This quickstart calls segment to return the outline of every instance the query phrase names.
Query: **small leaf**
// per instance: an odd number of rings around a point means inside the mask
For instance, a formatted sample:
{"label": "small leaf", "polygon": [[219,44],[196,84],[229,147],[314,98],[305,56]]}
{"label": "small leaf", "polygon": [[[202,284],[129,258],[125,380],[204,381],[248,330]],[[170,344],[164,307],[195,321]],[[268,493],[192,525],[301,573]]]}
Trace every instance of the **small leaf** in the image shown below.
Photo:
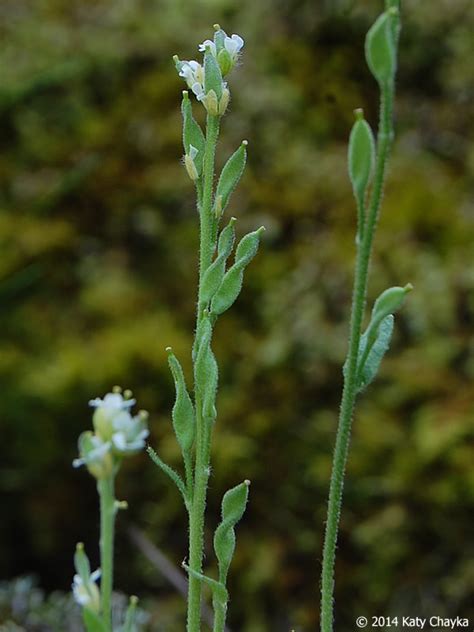
{"label": "small leaf", "polygon": [[181,109],[183,120],[183,145],[186,156],[191,154],[191,146],[198,150],[193,159],[198,175],[200,176],[202,172],[205,143],[205,138],[200,126],[195,120],[192,113],[192,104],[187,91],[183,91],[183,97]]}
{"label": "small leaf", "polygon": [[209,316],[205,315],[202,322],[201,336],[196,356],[195,367],[195,386],[202,398],[203,404],[203,414],[207,419],[215,417],[215,410],[214,405],[218,381],[218,366],[210,345],[212,334],[212,327]]}
{"label": "small leaf", "polygon": [[242,288],[244,272],[245,267],[249,264],[251,260],[257,253],[261,234],[265,228],[261,228],[243,237],[236,249],[235,263],[225,274],[220,285],[211,302],[211,313],[215,315],[221,314],[231,307],[239,295]]}
{"label": "small leaf", "polygon": [[227,226],[221,231],[218,242],[218,255],[222,255],[226,258],[230,257],[235,240],[235,227],[236,218],[232,217],[229,222]]}
{"label": "small leaf", "polygon": [[396,69],[396,51],[392,27],[393,13],[397,9],[391,9],[380,15],[370,29],[367,34],[365,45],[365,51],[367,63],[373,75],[381,86],[393,80]]}
{"label": "small leaf", "polygon": [[83,611],[83,618],[84,622],[87,632],[107,632],[107,628],[98,614],[84,606]]}
{"label": "small leaf", "polygon": [[250,482],[247,480],[226,492],[223,498],[222,505],[222,521],[215,531],[214,540],[214,549],[218,560],[219,570],[219,579],[222,584],[225,584],[229,568],[234,554],[236,541],[235,536],[234,527],[244,514],[248,498],[248,490]]}
{"label": "small leaf", "polygon": [[231,195],[238,183],[243,173],[245,167],[247,155],[246,149],[247,145],[247,141],[243,141],[240,146],[228,160],[223,168],[217,185],[216,194],[216,201],[220,196],[220,201],[221,215],[228,204]]}
{"label": "small leaf", "polygon": [[365,388],[371,383],[377,374],[383,357],[388,350],[394,326],[394,316],[390,314],[381,321],[378,328],[375,340],[371,345],[369,350],[367,350],[368,339],[367,338],[367,332],[361,337],[361,341],[359,357],[362,359],[362,364],[358,370],[357,383],[358,393]]}
{"label": "small leaf", "polygon": [[356,110],[356,115],[357,119],[353,126],[350,134],[348,152],[348,167],[349,175],[357,202],[362,207],[363,207],[366,190],[372,174],[375,157],[375,146],[373,134],[369,125],[363,117],[363,110]]}
{"label": "small leaf", "polygon": [[205,51],[204,60],[204,91],[206,95],[212,90],[215,94],[219,101],[222,95],[223,83],[222,74],[218,63],[216,59],[209,49]]}
{"label": "small leaf", "polygon": [[221,283],[225,272],[225,264],[227,259],[231,253],[235,238],[235,229],[234,231],[235,218],[231,218],[230,222],[223,230],[219,238],[218,249],[218,255],[214,262],[209,267],[203,276],[200,300],[207,304],[215,294]]}
{"label": "small leaf", "polygon": [[184,483],[183,481],[177,472],[163,461],[153,449],[148,445],[147,450],[149,455],[152,460],[162,471],[168,475],[170,479],[174,482],[183,497],[186,507],[188,507],[188,498]]}
{"label": "small leaf", "polygon": [[178,360],[169,347],[168,350],[168,362],[174,379],[176,394],[176,398],[172,413],[173,425],[176,437],[183,453],[184,454],[190,451],[194,441],[195,431],[195,417],[193,404],[187,390],[183,370]]}

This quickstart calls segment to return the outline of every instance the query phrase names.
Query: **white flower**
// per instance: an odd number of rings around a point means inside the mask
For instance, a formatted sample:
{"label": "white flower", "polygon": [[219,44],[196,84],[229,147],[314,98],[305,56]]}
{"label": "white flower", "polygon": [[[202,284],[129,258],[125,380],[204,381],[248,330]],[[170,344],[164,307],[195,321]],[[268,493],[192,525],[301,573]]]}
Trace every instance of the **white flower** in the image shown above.
{"label": "white flower", "polygon": [[86,432],[81,435],[79,441],[82,458],[76,459],[73,462],[73,466],[77,468],[84,464],[91,465],[102,463],[105,455],[109,452],[111,446],[110,442],[105,442],[98,436],[90,432]]}
{"label": "white flower", "polygon": [[122,454],[139,451],[145,446],[145,439],[148,437],[149,433],[146,423],[147,415],[143,413],[132,417],[128,411],[123,411],[113,419],[113,432],[111,440],[114,450]]}
{"label": "white flower", "polygon": [[74,575],[72,588],[75,601],[81,606],[86,607],[95,612],[99,612],[100,608],[100,592],[95,582],[100,578],[101,574],[100,569],[96,569],[87,579],[85,582],[78,573]]}
{"label": "white flower", "polygon": [[194,60],[184,61],[183,60],[179,74],[179,75],[185,79],[189,87],[194,91],[193,84],[201,84],[201,87],[204,82],[204,70],[201,64],[200,64]]}
{"label": "white flower", "polygon": [[108,475],[112,470],[112,460],[110,452],[113,444],[109,441],[105,441],[99,436],[89,431],[81,433],[79,440],[79,448],[80,458],[74,459],[73,463],[73,467],[77,468],[85,464],[91,474],[97,478],[101,478]]}
{"label": "white flower", "polygon": [[215,56],[217,55],[216,44],[211,40],[208,39],[198,46],[198,50],[201,52],[205,52],[207,47],[211,48],[211,53]]}
{"label": "white flower", "polygon": [[89,406],[96,408],[103,408],[108,413],[112,414],[119,411],[132,407],[136,402],[134,399],[124,399],[121,393],[113,392],[111,393],[107,393],[104,397],[104,399],[98,398],[89,401]]}
{"label": "white flower", "polygon": [[231,58],[233,62],[237,59],[238,54],[244,45],[244,40],[238,34],[234,34],[230,37],[226,36],[224,40],[224,46]]}

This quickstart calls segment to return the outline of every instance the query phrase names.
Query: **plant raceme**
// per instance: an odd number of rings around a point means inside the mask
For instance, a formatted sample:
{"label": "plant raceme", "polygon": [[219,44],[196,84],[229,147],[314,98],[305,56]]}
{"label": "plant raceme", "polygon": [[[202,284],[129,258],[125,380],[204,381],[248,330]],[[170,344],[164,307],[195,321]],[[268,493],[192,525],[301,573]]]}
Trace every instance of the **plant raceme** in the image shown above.
{"label": "plant raceme", "polygon": [[369,269],[376,227],[381,205],[387,163],[393,136],[392,112],[394,99],[398,41],[400,29],[399,0],[386,0],[385,10],[375,22],[368,32],[365,44],[365,53],[368,66],[379,86],[380,94],[380,120],[376,142],[372,131],[361,109],[355,110],[356,120],[349,137],[348,160],[348,170],[357,209],[358,222],[356,243],[357,247],[348,354],[343,369],[344,383],[332,470],[328,506],[321,578],[321,632],[333,632],[334,582],[334,568],[345,471],[349,448],[352,419],[357,395],[373,381],[379,369],[381,361],[389,346],[394,324],[394,313],[399,310],[412,287],[409,283],[403,287],[393,287],[384,291],[375,302],[369,324],[363,334],[362,328],[367,292]]}
{"label": "plant raceme", "polygon": [[[115,387],[113,392],[106,394],[103,399],[97,398],[88,403],[94,408],[93,419],[94,431],[86,431],[81,434],[78,441],[80,457],[73,462],[74,467],[85,465],[90,473],[97,481],[97,487],[100,500],[101,525],[100,532],[100,548],[101,568],[91,573],[90,564],[82,543],[77,544],[74,560],[76,572],[73,581],[73,592],[75,600],[82,608],[83,619],[87,632],[112,632],[112,602],[114,534],[115,516],[118,510],[127,508],[127,502],[115,500],[114,483],[123,459],[138,452],[144,448],[148,434],[147,421],[148,415],[144,410],[133,416],[131,410],[135,403],[130,390],[123,393],[119,387]],[[134,618],[138,599],[132,596],[120,632],[134,632]],[[100,578],[100,588],[96,583]]]}
{"label": "plant raceme", "polygon": [[192,351],[193,369],[193,397],[188,389],[181,365],[171,348],[167,348],[169,365],[175,385],[176,398],[172,413],[173,428],[182,453],[183,463],[183,476],[166,464],[153,450],[149,449],[150,457],[173,481],[181,494],[189,516],[189,562],[183,564],[189,577],[187,632],[198,632],[201,628],[201,585],[205,583],[212,589],[214,613],[214,632],[224,631],[228,603],[227,576],[235,548],[235,525],[242,518],[247,502],[250,481],[245,481],[227,492],[222,500],[222,521],[215,531],[214,548],[218,564],[218,579],[212,579],[202,573],[204,526],[207,488],[210,471],[210,458],[212,434],[217,415],[216,402],[218,383],[218,365],[212,349],[213,332],[218,317],[231,307],[241,292],[245,270],[257,252],[264,227],[242,237],[235,248],[233,262],[228,263],[234,251],[236,218],[231,217],[224,227],[219,226],[245,168],[248,142],[244,140],[228,159],[215,184],[215,155],[220,123],[230,101],[230,91],[225,77],[235,67],[245,42],[236,34],[229,36],[216,24],[214,37],[203,42],[197,49],[203,54],[202,63],[194,60],[182,61],[175,55],[174,60],[179,75],[207,112],[205,133],[193,116],[193,108],[188,91],[184,91],[181,108],[183,125],[184,166],[196,189],[200,231],[199,280],[195,337]]}

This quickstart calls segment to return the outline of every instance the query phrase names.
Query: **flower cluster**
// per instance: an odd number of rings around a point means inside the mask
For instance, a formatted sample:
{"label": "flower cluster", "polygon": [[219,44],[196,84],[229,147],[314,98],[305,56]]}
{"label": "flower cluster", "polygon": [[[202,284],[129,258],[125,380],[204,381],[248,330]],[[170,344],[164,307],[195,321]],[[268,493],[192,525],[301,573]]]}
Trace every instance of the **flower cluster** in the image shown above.
{"label": "flower cluster", "polygon": [[125,391],[123,395],[120,388],[116,387],[113,392],[106,394],[103,399],[97,398],[90,401],[89,405],[95,408],[93,419],[94,432],[90,431],[83,432],[80,436],[78,442],[80,458],[74,460],[73,467],[79,467],[84,464],[93,476],[98,479],[106,477],[113,473],[118,459],[124,456],[135,453],[144,448],[146,439],[149,434],[147,424],[148,414],[144,411],[140,411],[136,416],[131,415],[130,410],[136,402],[131,397],[130,391]]}
{"label": "flower cluster", "polygon": [[182,77],[195,95],[198,101],[202,102],[211,115],[223,115],[226,111],[230,96],[227,84],[223,79],[237,63],[240,52],[244,45],[244,41],[239,35],[234,34],[230,37],[217,25],[215,25],[216,32],[213,40],[208,39],[198,46],[198,50],[204,53],[204,65],[194,60],[182,61],[175,55],[174,60],[180,77]]}

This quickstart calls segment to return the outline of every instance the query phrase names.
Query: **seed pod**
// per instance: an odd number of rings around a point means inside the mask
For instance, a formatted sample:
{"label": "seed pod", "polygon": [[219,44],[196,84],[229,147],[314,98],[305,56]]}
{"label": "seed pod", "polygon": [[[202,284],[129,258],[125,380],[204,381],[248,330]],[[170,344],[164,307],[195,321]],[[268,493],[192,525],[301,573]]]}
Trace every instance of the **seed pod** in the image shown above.
{"label": "seed pod", "polygon": [[195,417],[193,404],[187,390],[183,370],[178,360],[169,347],[168,350],[168,361],[175,385],[176,397],[175,403],[172,412],[173,425],[176,437],[183,453],[184,454],[190,451],[194,441],[195,431]]}
{"label": "seed pod", "polygon": [[204,274],[202,283],[200,300],[206,303],[208,303],[214,295],[221,284],[225,271],[225,264],[231,252],[235,238],[235,229],[234,231],[235,218],[231,218],[230,222],[223,230],[219,238],[218,247],[218,255],[214,262],[209,267]]}
{"label": "seed pod", "polygon": [[223,278],[220,286],[213,298],[211,304],[211,312],[216,315],[222,314],[225,311],[234,303],[241,291],[243,282],[243,277],[245,268],[257,252],[259,244],[260,236],[264,229],[263,227],[251,233],[242,238],[237,247],[235,261],[234,265],[227,271]]}
{"label": "seed pod", "polygon": [[356,111],[356,121],[353,126],[350,134],[348,152],[348,170],[355,197],[360,207],[363,207],[365,194],[372,174],[375,157],[375,145],[372,131],[369,125],[363,117],[363,110],[360,109]]}
{"label": "seed pod", "polygon": [[393,80],[396,69],[396,53],[392,20],[394,20],[393,12],[398,10],[392,8],[388,11],[382,13],[369,30],[366,37],[365,47],[365,51],[367,63],[371,72],[381,86]]}
{"label": "seed pod", "polygon": [[183,91],[183,96],[181,109],[183,120],[183,144],[186,155],[191,155],[191,146],[193,146],[197,151],[193,157],[193,160],[198,176],[202,173],[205,142],[205,138],[201,128],[194,118],[192,112],[192,105],[187,91]]}
{"label": "seed pod", "polygon": [[77,573],[81,578],[84,583],[88,583],[91,573],[90,564],[87,556],[84,549],[84,544],[81,542],[77,543],[74,557],[74,561],[75,569]]}
{"label": "seed pod", "polygon": [[408,284],[404,287],[400,287],[398,286],[392,287],[384,291],[376,300],[373,307],[371,321],[375,321],[378,325],[387,315],[395,313],[402,305],[406,296],[413,288],[412,284]]}
{"label": "seed pod", "polygon": [[213,89],[218,101],[221,99],[223,86],[222,74],[218,62],[212,53],[209,48],[205,51],[204,60],[204,91],[206,95]]}
{"label": "seed pod", "polygon": [[244,140],[241,145],[227,161],[222,171],[217,185],[216,194],[216,200],[220,195],[222,212],[224,211],[229,201],[230,196],[236,187],[243,173],[245,167],[247,155],[246,148],[248,143]]}
{"label": "seed pod", "polygon": [[219,566],[219,578],[220,582],[225,583],[229,567],[232,560],[235,549],[235,534],[234,527],[244,514],[248,498],[248,488],[251,482],[247,480],[230,490],[224,495],[222,503],[222,521],[215,531],[214,540],[214,548]]}

